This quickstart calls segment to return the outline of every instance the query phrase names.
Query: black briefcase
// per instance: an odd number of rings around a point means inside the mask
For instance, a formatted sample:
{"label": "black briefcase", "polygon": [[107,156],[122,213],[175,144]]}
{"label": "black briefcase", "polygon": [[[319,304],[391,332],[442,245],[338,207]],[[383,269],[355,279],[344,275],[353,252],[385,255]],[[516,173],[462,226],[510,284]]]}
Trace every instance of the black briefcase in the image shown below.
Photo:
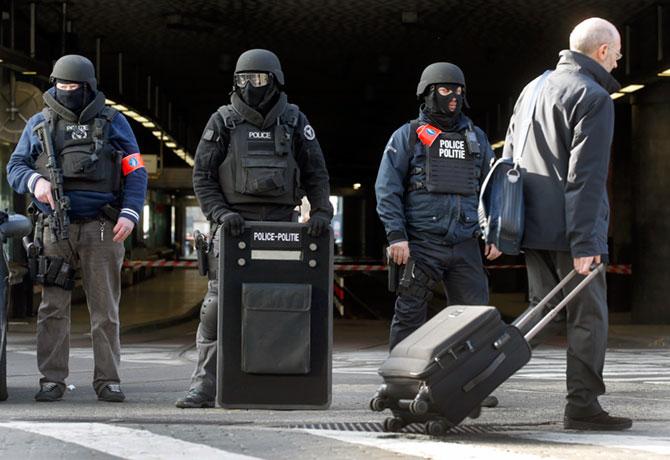
{"label": "black briefcase", "polygon": [[480,414],[482,401],[531,359],[531,349],[528,342],[550,321],[557,315],[572,298],[605,267],[601,264],[577,285],[574,290],[546,315],[524,336],[520,331],[576,274],[574,270],[567,276],[536,306],[510,325],[503,322],[496,308],[489,306],[452,306],[445,309],[393,348],[388,358],[378,371],[385,381],[370,402],[370,408],[375,411],[391,410],[394,416],[385,420],[384,431],[398,431],[409,423],[425,423],[426,434],[440,435],[463,421],[468,416],[475,418]]}

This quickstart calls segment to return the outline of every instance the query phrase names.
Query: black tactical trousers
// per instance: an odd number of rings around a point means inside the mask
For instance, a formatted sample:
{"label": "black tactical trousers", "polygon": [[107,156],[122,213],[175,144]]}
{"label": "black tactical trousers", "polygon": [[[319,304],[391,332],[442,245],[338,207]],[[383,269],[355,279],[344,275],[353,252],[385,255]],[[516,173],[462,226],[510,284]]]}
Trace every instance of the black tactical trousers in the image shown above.
{"label": "black tactical trousers", "polygon": [[[605,393],[605,385],[603,379],[603,371],[608,331],[608,315],[606,293],[606,277],[603,271],[573,299],[556,319],[548,324],[545,328],[530,344],[535,345],[567,328],[567,339],[568,343],[566,380],[568,393],[565,414],[571,417],[585,417],[597,414],[603,410],[598,402],[598,396]],[[573,260],[569,252],[541,250],[526,250],[525,254],[529,284],[530,309],[534,306],[573,269]],[[546,307],[545,312],[560,302],[563,296],[570,292],[584,277],[578,274],[554,300]],[[525,333],[542,318],[540,313],[521,331]]]}
{"label": "black tactical trousers", "polygon": [[416,263],[415,274],[410,289],[401,291],[395,303],[395,312],[391,325],[389,343],[390,350],[426,322],[428,302],[430,300],[432,288],[436,283],[441,281],[446,291],[447,305],[488,305],[488,280],[484,270],[478,241],[474,238],[452,246],[447,246],[424,240],[413,240],[409,242],[410,256]]}

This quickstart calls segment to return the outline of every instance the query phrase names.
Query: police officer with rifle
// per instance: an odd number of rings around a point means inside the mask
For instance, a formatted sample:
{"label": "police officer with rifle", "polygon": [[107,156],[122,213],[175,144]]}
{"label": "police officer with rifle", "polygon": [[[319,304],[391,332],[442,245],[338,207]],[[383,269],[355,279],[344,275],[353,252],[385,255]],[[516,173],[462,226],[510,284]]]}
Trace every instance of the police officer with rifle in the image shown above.
{"label": "police officer with rifle", "polygon": [[76,270],[80,269],[90,314],[94,359],[93,386],[100,401],[121,402],[126,398],[120,387],[119,367],[120,359],[119,325],[120,275],[125,251],[123,242],[138,223],[146,192],[147,176],[135,137],[126,118],[114,109],[105,105],[105,95],[98,90],[93,65],[86,57],[68,54],[56,61],[51,76],[52,87],[44,93],[45,109],[29,119],[20,139],[7,165],[8,181],[15,192],[32,194],[35,228],[33,241],[25,240],[33,280],[43,285],[37,323],[37,359],[42,378],[35,399],[43,403],[63,398],[68,372],[71,291],[74,287]]}

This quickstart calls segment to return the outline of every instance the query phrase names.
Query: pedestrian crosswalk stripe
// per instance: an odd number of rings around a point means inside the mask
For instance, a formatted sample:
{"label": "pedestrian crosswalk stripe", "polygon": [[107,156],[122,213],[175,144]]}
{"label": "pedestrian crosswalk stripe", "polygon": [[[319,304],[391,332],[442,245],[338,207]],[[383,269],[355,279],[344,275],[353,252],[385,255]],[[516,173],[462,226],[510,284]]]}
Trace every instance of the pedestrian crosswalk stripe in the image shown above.
{"label": "pedestrian crosswalk stripe", "polygon": [[[637,350],[618,349],[607,353],[604,371],[604,378],[606,382],[654,383],[661,382],[670,382],[670,353],[665,349],[644,350],[644,356]],[[510,379],[510,381],[528,379],[562,381],[566,376],[566,355],[564,350],[538,350],[530,363],[519,371]]]}
{"label": "pedestrian crosswalk stripe", "polygon": [[394,434],[382,433],[351,432],[322,430],[304,430],[310,434],[353,444],[357,444],[380,449],[400,454],[439,460],[487,460],[491,459],[500,460],[551,460],[553,457],[531,455],[513,451],[508,447],[500,448],[451,442],[444,442],[437,440],[432,440],[426,437],[416,438],[408,438]]}
{"label": "pedestrian crosswalk stripe", "polygon": [[[349,443],[373,447],[397,453],[433,459],[486,460],[490,459],[507,460],[551,459],[551,457],[524,452],[529,446],[525,444],[519,444],[516,450],[510,449],[511,443],[499,448],[478,444],[459,443],[422,436],[409,437],[403,434],[387,433],[357,432],[305,429],[310,434]],[[670,455],[670,439],[664,437],[642,436],[632,434],[618,433],[614,435],[566,432],[528,431],[506,433],[511,439],[556,443],[564,446],[574,444],[615,449],[624,449],[663,455]]]}
{"label": "pedestrian crosswalk stripe", "polygon": [[[643,355],[640,350],[628,349],[618,349],[607,352],[604,373],[605,382],[657,383],[670,383],[670,352],[666,349],[645,349]],[[531,361],[523,368],[518,371],[510,380],[538,380],[561,381],[565,380],[566,374],[566,351],[562,349],[539,349],[534,352]],[[384,351],[356,352],[334,353],[333,373],[340,374],[377,375],[377,370],[388,354]]]}
{"label": "pedestrian crosswalk stripe", "polygon": [[56,439],[60,441],[78,445],[111,455],[130,460],[177,459],[190,460],[194,459],[255,460],[256,458],[169,437],[153,433],[149,431],[100,423],[43,423],[15,421],[11,422],[0,423],[0,428],[14,429]]}
{"label": "pedestrian crosswalk stripe", "polygon": [[523,432],[521,433],[515,433],[515,437],[539,441],[567,444],[579,444],[599,446],[610,448],[638,450],[655,454],[670,455],[670,440],[666,437],[659,437],[630,435],[622,433],[612,434],[566,433],[538,432]]}

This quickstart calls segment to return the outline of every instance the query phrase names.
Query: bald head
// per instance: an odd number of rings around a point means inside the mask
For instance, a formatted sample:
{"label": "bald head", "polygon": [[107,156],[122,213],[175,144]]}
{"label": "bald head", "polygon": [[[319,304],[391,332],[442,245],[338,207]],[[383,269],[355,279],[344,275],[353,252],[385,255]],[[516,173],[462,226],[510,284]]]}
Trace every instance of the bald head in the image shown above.
{"label": "bald head", "polygon": [[573,30],[570,35],[570,50],[576,51],[593,58],[598,62],[610,73],[616,66],[616,62],[620,57],[621,41],[619,32],[613,24],[601,18],[594,17],[585,20],[578,24]]}
{"label": "bald head", "polygon": [[619,38],[619,34],[615,26],[609,22],[603,19],[594,17],[585,20],[576,26],[570,34],[570,49],[584,54],[589,55],[596,51],[601,44],[614,44]]}

